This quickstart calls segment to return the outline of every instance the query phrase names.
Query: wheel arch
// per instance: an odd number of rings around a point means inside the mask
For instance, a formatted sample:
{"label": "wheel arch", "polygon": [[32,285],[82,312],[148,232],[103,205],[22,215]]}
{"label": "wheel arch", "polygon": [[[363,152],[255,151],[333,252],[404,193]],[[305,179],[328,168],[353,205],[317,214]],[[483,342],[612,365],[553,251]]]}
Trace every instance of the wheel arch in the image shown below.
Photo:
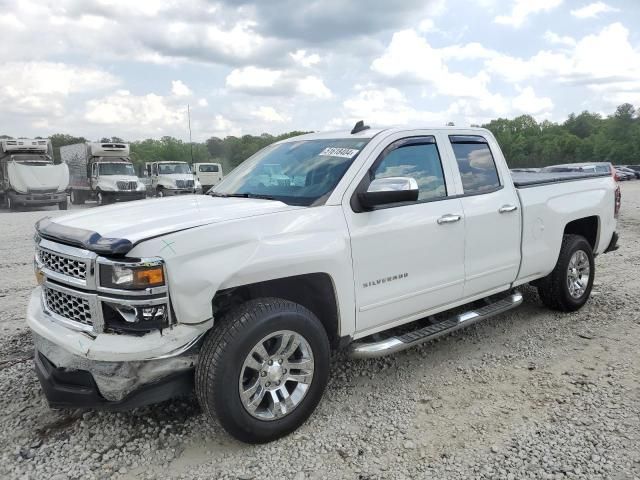
{"label": "wheel arch", "polygon": [[582,236],[588,241],[591,246],[595,254],[599,241],[600,225],[600,216],[594,215],[573,220],[566,224],[563,231],[563,235],[573,234]]}
{"label": "wheel arch", "polygon": [[338,348],[340,341],[340,316],[337,296],[333,280],[328,273],[316,272],[268,280],[219,290],[212,299],[212,312],[214,319],[230,309],[252,299],[266,297],[279,297],[300,304],[315,314],[321,322],[327,333],[332,348]]}

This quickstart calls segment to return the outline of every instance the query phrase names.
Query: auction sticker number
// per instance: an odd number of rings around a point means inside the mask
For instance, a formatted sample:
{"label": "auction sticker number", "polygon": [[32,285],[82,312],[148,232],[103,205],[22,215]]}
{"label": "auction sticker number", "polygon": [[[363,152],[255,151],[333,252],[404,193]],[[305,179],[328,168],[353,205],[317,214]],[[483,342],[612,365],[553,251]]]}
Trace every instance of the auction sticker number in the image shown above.
{"label": "auction sticker number", "polygon": [[323,156],[327,156],[336,157],[349,158],[350,159],[354,157],[358,154],[359,150],[355,149],[335,147],[327,147],[318,155]]}

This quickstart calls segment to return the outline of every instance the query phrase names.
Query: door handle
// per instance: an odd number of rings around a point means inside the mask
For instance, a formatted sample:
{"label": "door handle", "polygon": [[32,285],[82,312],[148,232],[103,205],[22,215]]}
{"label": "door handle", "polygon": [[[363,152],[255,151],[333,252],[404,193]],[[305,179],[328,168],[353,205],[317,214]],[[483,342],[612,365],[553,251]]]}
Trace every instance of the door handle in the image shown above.
{"label": "door handle", "polygon": [[498,209],[499,213],[507,213],[512,212],[517,210],[519,208],[515,205],[504,205]]}
{"label": "door handle", "polygon": [[439,225],[458,222],[462,219],[462,215],[446,214],[441,217],[436,221]]}

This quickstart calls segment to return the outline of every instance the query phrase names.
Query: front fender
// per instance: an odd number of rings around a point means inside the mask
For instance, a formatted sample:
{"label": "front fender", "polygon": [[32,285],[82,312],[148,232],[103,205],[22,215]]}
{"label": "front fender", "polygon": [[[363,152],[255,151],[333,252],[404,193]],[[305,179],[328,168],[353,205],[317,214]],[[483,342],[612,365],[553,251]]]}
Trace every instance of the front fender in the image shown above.
{"label": "front fender", "polygon": [[161,256],[166,262],[170,293],[178,321],[193,324],[204,322],[212,317],[212,300],[218,290],[281,278],[313,273],[325,273],[330,276],[335,287],[340,318],[340,336],[352,334],[355,329],[354,288],[349,236],[341,206],[322,206],[257,216],[199,227],[148,240],[138,245],[130,252],[129,256]]}

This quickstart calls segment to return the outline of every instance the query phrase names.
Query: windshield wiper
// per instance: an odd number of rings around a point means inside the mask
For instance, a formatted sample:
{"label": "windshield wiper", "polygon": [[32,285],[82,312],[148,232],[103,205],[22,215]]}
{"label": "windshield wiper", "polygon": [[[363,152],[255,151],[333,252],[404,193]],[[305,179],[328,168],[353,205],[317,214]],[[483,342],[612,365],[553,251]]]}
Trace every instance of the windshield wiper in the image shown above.
{"label": "windshield wiper", "polygon": [[269,200],[276,200],[276,198],[272,196],[266,195],[257,194],[249,193],[238,193],[228,194],[213,192],[209,195],[216,197],[229,198],[249,198]]}

